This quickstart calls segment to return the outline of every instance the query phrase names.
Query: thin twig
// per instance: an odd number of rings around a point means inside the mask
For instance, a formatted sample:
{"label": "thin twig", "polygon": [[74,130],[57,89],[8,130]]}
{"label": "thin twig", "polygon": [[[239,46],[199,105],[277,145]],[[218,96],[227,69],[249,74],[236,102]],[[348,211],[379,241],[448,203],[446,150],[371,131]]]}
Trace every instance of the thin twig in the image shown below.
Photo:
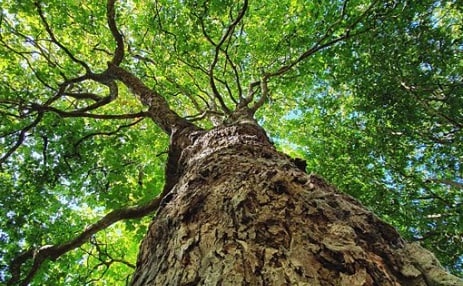
{"label": "thin twig", "polygon": [[24,142],[25,139],[28,131],[35,127],[41,120],[43,117],[43,112],[39,112],[37,116],[34,121],[21,130],[17,140],[15,144],[0,158],[0,165],[5,162]]}
{"label": "thin twig", "polygon": [[120,125],[116,130],[107,132],[97,132],[91,133],[86,135],[80,139],[75,143],[74,144],[74,148],[76,148],[84,141],[92,137],[97,136],[110,136],[119,133],[122,129],[131,127],[139,123],[146,118],[142,117],[129,124],[124,125]]}
{"label": "thin twig", "polygon": [[52,41],[52,42],[62,49],[68,56],[71,60],[80,65],[89,73],[90,72],[90,68],[87,63],[83,61],[76,58],[62,43],[58,41],[54,34],[45,17],[41,6],[39,2],[37,1],[34,3],[37,9],[39,15],[46,30]]}

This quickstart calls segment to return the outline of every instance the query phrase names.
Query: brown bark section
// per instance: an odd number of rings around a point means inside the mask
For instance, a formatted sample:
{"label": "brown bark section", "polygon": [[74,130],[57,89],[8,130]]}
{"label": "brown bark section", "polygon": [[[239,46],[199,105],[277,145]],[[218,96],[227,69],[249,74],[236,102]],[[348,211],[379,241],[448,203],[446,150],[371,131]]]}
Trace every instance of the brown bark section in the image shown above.
{"label": "brown bark section", "polygon": [[304,173],[285,155],[277,152],[261,128],[256,125],[246,123],[190,134],[191,145],[182,149],[176,165],[176,182],[152,223],[141,246],[132,285],[461,285],[458,279],[444,273],[433,256],[418,246],[405,243],[393,228],[380,220],[355,200],[332,187],[319,177]]}
{"label": "brown bark section", "polygon": [[109,63],[108,65],[108,69],[105,73],[105,76],[119,80],[125,84],[134,94],[138,96],[141,102],[145,105],[149,107],[148,111],[146,113],[159,127],[169,134],[176,132],[185,128],[194,128],[195,126],[187,120],[181,117],[170,108],[167,102],[162,95],[145,85],[140,79],[130,72],[119,66]]}

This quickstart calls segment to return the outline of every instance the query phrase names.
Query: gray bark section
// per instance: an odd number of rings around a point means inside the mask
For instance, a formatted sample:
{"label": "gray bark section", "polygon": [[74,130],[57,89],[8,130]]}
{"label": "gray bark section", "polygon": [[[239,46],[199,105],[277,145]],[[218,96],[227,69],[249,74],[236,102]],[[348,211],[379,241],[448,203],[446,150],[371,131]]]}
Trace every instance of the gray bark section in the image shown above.
{"label": "gray bark section", "polygon": [[[179,158],[176,175],[178,179],[152,223],[142,244],[132,285],[461,285],[458,279],[443,272],[434,257],[417,245],[408,245],[391,226],[381,221],[355,200],[325,183],[320,177],[306,174],[295,166],[288,157],[276,151],[260,127],[250,124],[243,124],[219,128],[198,135],[193,144],[183,149]],[[415,258],[429,255],[425,262]],[[431,274],[430,269],[436,270],[439,274]]]}

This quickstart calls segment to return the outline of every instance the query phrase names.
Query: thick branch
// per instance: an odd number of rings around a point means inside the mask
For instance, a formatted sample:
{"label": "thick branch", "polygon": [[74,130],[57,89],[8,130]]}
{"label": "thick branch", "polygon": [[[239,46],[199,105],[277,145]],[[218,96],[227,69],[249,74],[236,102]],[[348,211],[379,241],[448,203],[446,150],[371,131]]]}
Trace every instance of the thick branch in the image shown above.
{"label": "thick branch", "polygon": [[455,286],[462,285],[463,281],[459,278],[444,271],[444,270],[439,262],[433,254],[419,245],[418,243],[405,243],[405,254],[407,258],[412,262],[413,266],[417,268],[425,278],[426,285],[445,286]]}
{"label": "thick branch", "polygon": [[149,116],[149,112],[142,112],[126,114],[96,114],[79,111],[68,111],[70,112],[65,111],[49,106],[36,104],[32,104],[30,109],[42,112],[51,112],[55,113],[64,118],[71,117],[84,117],[98,119],[131,119],[136,118],[145,117]]}
{"label": "thick branch", "polygon": [[251,112],[254,113],[264,104],[268,97],[268,84],[267,86],[269,76],[264,76],[262,80],[260,82],[261,96],[257,102],[250,108]]}
{"label": "thick branch", "polygon": [[[53,260],[57,259],[66,253],[81,246],[89,240],[91,236],[117,222],[121,220],[141,218],[156,210],[159,206],[162,200],[162,197],[158,197],[146,205],[140,206],[129,207],[112,211],[103,217],[102,219],[86,228],[82,233],[75,238],[65,243],[57,245],[46,245],[34,250],[29,250],[23,253],[13,260],[10,266],[10,270],[12,276],[7,285],[13,285],[17,284],[25,286],[29,284],[44,261],[48,259]],[[23,280],[20,276],[21,268],[28,260],[32,260],[32,266]]]}
{"label": "thick branch", "polygon": [[89,99],[97,102],[103,100],[103,98],[96,94],[89,92],[78,93],[70,92],[66,92],[62,94],[68,97],[71,97],[78,100],[87,100]]}
{"label": "thick branch", "polygon": [[123,38],[121,34],[117,28],[115,20],[115,5],[114,7],[115,0],[108,0],[107,5],[107,17],[108,25],[113,36],[116,42],[116,48],[114,54],[114,56],[111,63],[114,65],[118,65],[122,62],[124,55],[124,47]]}
{"label": "thick branch", "polygon": [[115,65],[109,64],[108,72],[117,79],[121,81],[135,93],[140,99],[143,104],[149,107],[148,113],[151,119],[167,133],[170,134],[175,130],[193,126],[189,121],[181,117],[176,113],[170,109],[167,102],[160,94],[146,86],[141,80],[121,67]]}

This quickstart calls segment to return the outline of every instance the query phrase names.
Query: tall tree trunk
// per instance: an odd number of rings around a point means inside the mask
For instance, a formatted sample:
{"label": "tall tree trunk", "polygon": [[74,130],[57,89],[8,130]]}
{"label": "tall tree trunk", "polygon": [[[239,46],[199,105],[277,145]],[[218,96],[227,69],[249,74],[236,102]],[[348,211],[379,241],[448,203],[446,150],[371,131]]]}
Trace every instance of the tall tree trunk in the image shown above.
{"label": "tall tree trunk", "polygon": [[[338,191],[316,175],[308,175],[287,156],[276,151],[260,127],[249,121],[244,123],[225,126],[208,131],[193,131],[173,139],[172,157],[167,169],[171,182],[166,188],[170,191],[153,221],[141,246],[132,285],[460,285],[461,281],[443,271],[432,254],[414,244],[407,244],[391,226],[380,220],[354,199]],[[177,143],[181,136],[183,144]]]}

